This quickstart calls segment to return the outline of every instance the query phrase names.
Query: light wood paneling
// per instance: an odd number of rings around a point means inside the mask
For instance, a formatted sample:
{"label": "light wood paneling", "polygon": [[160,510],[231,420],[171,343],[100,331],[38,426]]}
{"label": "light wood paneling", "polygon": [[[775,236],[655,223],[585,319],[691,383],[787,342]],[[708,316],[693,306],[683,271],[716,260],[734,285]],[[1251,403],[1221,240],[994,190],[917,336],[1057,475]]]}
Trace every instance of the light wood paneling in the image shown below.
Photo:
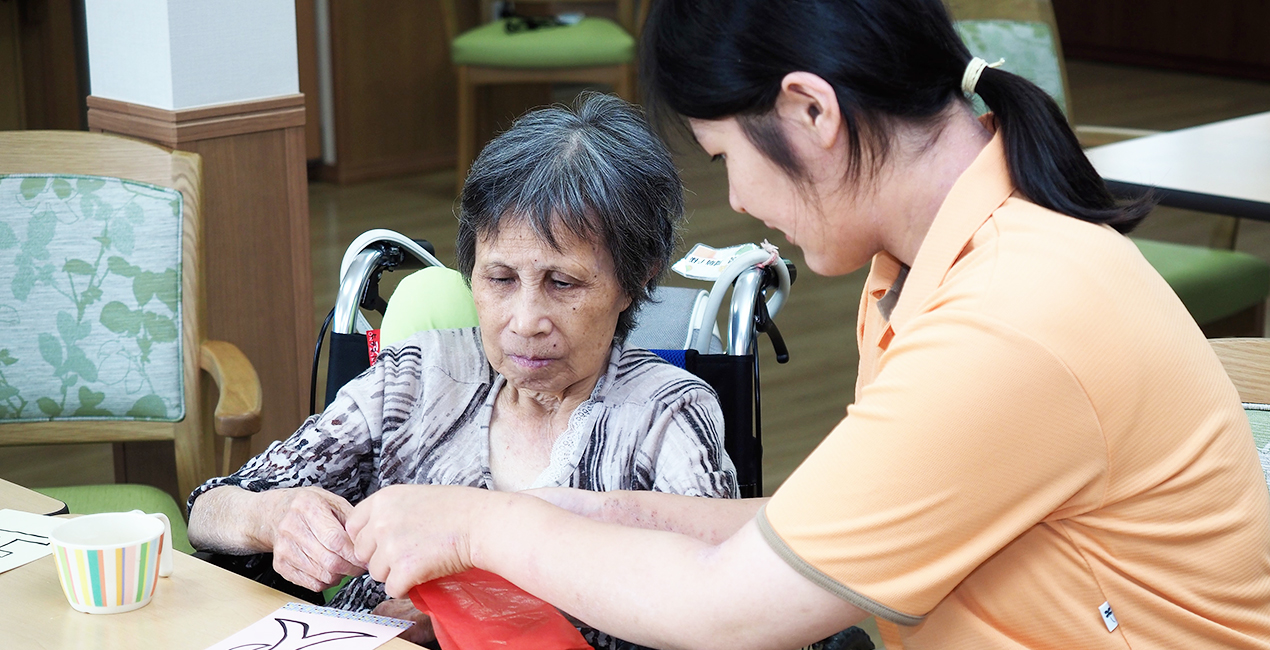
{"label": "light wood paneling", "polygon": [[1212,346],[1239,393],[1241,400],[1245,402],[1264,404],[1270,403],[1270,339],[1258,338],[1230,338],[1209,340]]}
{"label": "light wood paneling", "polygon": [[209,253],[205,267],[209,338],[228,341],[242,349],[259,373],[264,395],[262,430],[253,443],[255,451],[292,433],[307,411],[307,359],[313,346],[311,273],[305,149],[303,96],[298,95],[173,112],[90,96],[89,122],[92,129],[144,138],[202,155],[204,168],[204,243]]}
{"label": "light wood paneling", "polygon": [[172,147],[193,142],[304,126],[305,120],[304,97],[300,94],[262,100],[173,111],[92,96],[87,99],[92,130],[122,133]]}

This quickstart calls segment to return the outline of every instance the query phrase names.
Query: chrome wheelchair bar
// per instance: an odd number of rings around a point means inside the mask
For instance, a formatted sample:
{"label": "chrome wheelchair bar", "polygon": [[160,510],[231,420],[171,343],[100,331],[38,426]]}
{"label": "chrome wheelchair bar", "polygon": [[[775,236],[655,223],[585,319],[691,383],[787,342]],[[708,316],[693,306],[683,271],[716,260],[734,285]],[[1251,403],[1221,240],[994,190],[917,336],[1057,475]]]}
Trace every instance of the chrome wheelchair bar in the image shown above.
{"label": "chrome wheelchair bar", "polygon": [[739,273],[733,286],[730,308],[728,354],[734,356],[749,354],[753,349],[756,340],[755,315],[757,311],[757,301],[765,299],[762,292],[762,282],[764,273],[762,269],[753,267]]}
{"label": "chrome wheelchair bar", "polygon": [[377,248],[369,248],[359,251],[348,265],[347,269],[342,278],[338,291],[331,331],[335,333],[348,334],[354,333],[359,312],[361,297],[384,255],[383,251]]}
{"label": "chrome wheelchair bar", "polygon": [[384,229],[372,229],[358,236],[350,245],[341,261],[341,280],[337,295],[331,331],[335,333],[348,334],[357,333],[359,324],[364,329],[370,327],[358,308],[372,278],[381,271],[381,265],[386,268],[395,267],[395,261],[381,263],[386,255],[386,248],[379,244],[385,244],[407,254],[427,266],[445,266],[438,259],[413,240],[395,231]]}
{"label": "chrome wheelchair bar", "polygon": [[397,232],[387,229],[372,229],[363,233],[353,240],[346,251],[341,263],[340,277],[344,278],[355,256],[376,242],[387,242],[398,246],[404,251],[427,265],[438,266],[445,266],[439,260],[408,237]]}

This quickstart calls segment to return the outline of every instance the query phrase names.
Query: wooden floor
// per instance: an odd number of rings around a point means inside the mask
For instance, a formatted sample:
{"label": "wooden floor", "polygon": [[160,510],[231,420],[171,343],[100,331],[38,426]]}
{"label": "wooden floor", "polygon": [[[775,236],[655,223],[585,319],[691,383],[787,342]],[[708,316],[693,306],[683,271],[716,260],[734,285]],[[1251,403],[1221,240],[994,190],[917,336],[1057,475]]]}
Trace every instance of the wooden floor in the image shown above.
{"label": "wooden floor", "polygon": [[[781,251],[802,268],[790,302],[777,320],[790,350],[791,360],[786,366],[777,364],[766,341],[762,341],[762,378],[766,492],[772,492],[842,416],[852,394],[857,360],[853,331],[863,271],[837,278],[820,278],[806,271],[799,251],[784,244]],[[333,303],[339,262],[345,247],[359,233],[377,226],[432,240],[442,261],[452,262],[455,227],[452,171],[349,186],[314,183],[310,187],[316,316],[323,318]],[[1175,129],[1257,112],[1270,111],[1270,84],[1072,61],[1068,69],[1075,115],[1080,123],[1155,129]],[[685,247],[699,241],[721,246],[770,238],[777,246],[785,243],[782,235],[765,229],[757,220],[733,213],[728,206],[725,171],[694,150],[678,153],[688,194],[688,221],[682,237]],[[0,476],[26,485],[109,482],[112,476],[109,448],[88,446],[76,452],[51,453],[39,448],[0,449]],[[1207,243],[1212,216],[1162,208],[1144,224],[1139,233],[1155,238],[1199,244]],[[1240,248],[1270,260],[1270,224],[1248,222],[1241,227]],[[692,282],[673,277],[668,283],[691,287]]]}

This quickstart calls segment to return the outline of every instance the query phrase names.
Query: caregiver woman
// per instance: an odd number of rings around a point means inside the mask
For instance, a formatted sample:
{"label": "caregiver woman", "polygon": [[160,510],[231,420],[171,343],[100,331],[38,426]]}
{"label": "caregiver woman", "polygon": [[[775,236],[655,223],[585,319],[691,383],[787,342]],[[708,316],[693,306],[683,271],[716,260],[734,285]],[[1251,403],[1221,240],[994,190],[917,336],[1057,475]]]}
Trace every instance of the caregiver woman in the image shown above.
{"label": "caregiver woman", "polygon": [[[704,151],[727,162],[732,207],[784,232],[817,274],[840,275],[871,262],[857,329],[861,360],[855,400],[844,419],[769,500],[725,501],[645,493],[585,494],[564,490],[525,495],[456,488],[391,486],[359,505],[348,523],[359,556],[396,596],[417,583],[474,566],[493,571],[594,626],[651,647],[790,648],[820,639],[871,614],[880,620],[888,648],[1270,648],[1270,499],[1237,393],[1181,302],[1125,236],[1149,210],[1143,202],[1118,206],[1084,156],[1057,106],[1034,84],[970,57],[939,0],[662,0],[647,29],[645,77],[657,101],[686,118]],[[994,114],[977,120],[965,96],[977,92]]]}

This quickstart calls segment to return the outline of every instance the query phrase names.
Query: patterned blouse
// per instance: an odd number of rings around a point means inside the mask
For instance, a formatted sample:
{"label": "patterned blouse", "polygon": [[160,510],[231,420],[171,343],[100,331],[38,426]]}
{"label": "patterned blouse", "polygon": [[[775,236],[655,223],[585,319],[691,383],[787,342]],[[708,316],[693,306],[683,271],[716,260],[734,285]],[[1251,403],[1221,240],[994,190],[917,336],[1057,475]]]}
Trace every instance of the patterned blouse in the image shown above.
{"label": "patterned blouse", "polygon": [[[506,381],[487,362],[477,328],[424,331],[383,352],[374,366],[344,387],[322,414],[310,417],[290,438],[272,444],[231,476],[209,480],[190,495],[190,509],[202,493],[225,484],[256,492],[277,488],[319,486],[356,504],[383,487],[395,484],[441,484],[494,488],[489,465],[489,427],[495,399]],[[571,487],[597,491],[650,490],[695,496],[738,497],[735,468],[723,449],[723,416],[715,393],[704,381],[640,348],[614,346],[605,372],[586,401],[576,408],[564,433],[554,442],[550,463],[532,487]],[[329,606],[368,611],[386,599],[384,588],[367,574],[351,579]],[[584,629],[589,642],[610,648],[625,643]]]}

